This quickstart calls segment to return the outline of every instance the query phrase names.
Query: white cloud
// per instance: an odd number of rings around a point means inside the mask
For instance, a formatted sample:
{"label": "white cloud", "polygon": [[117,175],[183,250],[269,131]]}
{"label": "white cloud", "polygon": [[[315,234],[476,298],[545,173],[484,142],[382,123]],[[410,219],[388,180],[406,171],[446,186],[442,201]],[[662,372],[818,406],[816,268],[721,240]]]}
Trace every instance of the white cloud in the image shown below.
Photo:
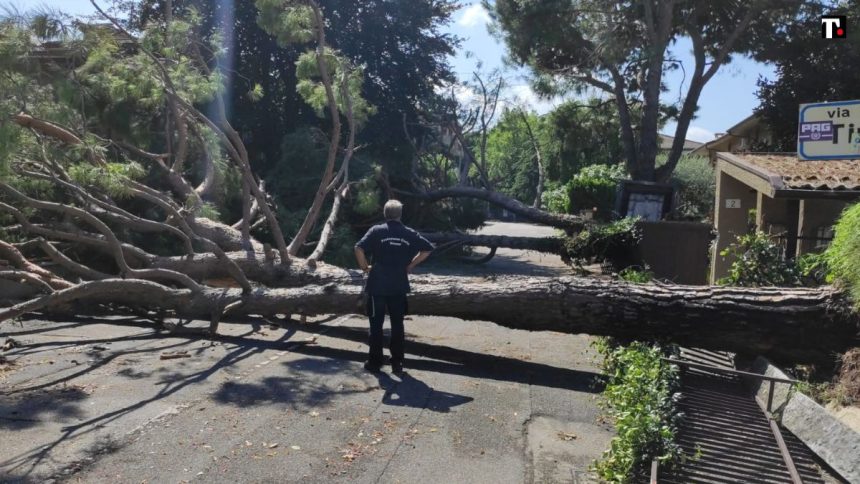
{"label": "white cloud", "polygon": [[529,111],[533,111],[539,114],[544,114],[550,112],[564,100],[559,97],[548,99],[542,98],[527,84],[509,86],[505,94],[509,99],[509,105],[512,107],[517,106],[522,107]]}
{"label": "white cloud", "polygon": [[[499,98],[496,122],[503,108],[517,109],[522,108],[530,112],[534,112],[540,115],[548,113],[566,100],[562,97],[555,97],[548,99],[541,98],[528,84],[515,84],[504,87]],[[481,94],[471,86],[458,83],[453,86],[453,96],[462,108],[479,108],[482,103]],[[444,85],[435,87],[436,93],[446,98],[450,98],[452,91],[452,85]]]}
{"label": "white cloud", "polygon": [[453,89],[453,95],[457,102],[462,106],[472,106],[480,102],[480,98],[477,92],[469,86],[458,83],[453,85],[442,85],[436,86],[435,91],[437,94],[445,98],[450,98]]}
{"label": "white cloud", "polygon": [[715,139],[715,133],[707,129],[695,126],[690,126],[687,131],[686,139],[701,142],[706,142],[711,141]]}
{"label": "white cloud", "polygon": [[471,28],[482,25],[485,25],[490,22],[490,16],[486,9],[479,3],[474,3],[464,9],[463,13],[457,23],[461,26]]}

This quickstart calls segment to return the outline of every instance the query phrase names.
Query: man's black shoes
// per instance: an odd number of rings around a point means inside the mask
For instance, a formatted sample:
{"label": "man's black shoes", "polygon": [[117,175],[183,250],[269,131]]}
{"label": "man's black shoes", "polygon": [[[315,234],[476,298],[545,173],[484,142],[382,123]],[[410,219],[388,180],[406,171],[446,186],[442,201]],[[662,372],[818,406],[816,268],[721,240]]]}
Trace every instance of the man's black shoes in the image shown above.
{"label": "man's black shoes", "polygon": [[[373,373],[377,373],[381,372],[382,364],[374,364],[369,361],[366,361],[363,366],[366,371]],[[400,375],[404,372],[403,363],[401,362],[391,362],[392,373]]]}

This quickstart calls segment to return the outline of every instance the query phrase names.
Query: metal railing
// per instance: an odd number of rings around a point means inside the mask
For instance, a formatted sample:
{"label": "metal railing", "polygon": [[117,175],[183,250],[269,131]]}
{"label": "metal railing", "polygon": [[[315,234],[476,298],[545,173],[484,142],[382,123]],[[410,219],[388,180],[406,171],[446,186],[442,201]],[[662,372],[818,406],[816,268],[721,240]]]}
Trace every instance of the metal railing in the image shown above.
{"label": "metal railing", "polygon": [[[673,358],[661,358],[670,363],[702,370],[752,378],[769,382],[768,395],[766,408],[762,408],[760,403],[756,400],[766,417],[793,484],[803,484],[799,474],[777,423],[773,417],[772,412],[773,397],[776,383],[783,383],[791,385],[797,384],[799,381],[790,378],[774,377],[757,373],[738,370]],[[651,484],[657,484],[659,465],[658,459],[652,460],[650,480]]]}

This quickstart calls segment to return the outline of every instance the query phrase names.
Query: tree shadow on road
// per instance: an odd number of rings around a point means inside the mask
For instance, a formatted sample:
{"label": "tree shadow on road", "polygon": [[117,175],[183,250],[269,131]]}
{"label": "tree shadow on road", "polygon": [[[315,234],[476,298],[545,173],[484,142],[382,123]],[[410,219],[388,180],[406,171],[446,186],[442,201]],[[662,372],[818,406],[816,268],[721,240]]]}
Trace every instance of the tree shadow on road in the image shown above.
{"label": "tree shadow on road", "polygon": [[77,420],[84,414],[79,407],[88,396],[82,389],[74,387],[59,387],[44,391],[34,396],[29,396],[25,398],[6,396],[0,400],[0,431],[13,431],[20,430],[34,426],[46,420],[59,421]]}
{"label": "tree shadow on road", "polygon": [[380,389],[376,385],[354,384],[330,378],[319,380],[309,379],[307,374],[330,375],[343,375],[360,379],[364,376],[353,363],[347,360],[328,358],[303,358],[299,360],[284,362],[283,366],[288,368],[289,374],[281,376],[272,376],[247,382],[231,381],[226,382],[210,397],[217,402],[242,408],[251,406],[277,404],[294,408],[323,406],[339,396],[374,391]]}
{"label": "tree shadow on road", "polygon": [[[24,480],[30,479],[34,470],[51,457],[57,446],[72,439],[98,430],[127,414],[204,381],[221,369],[268,350],[286,350],[309,357],[289,364],[298,374],[273,377],[249,383],[235,381],[225,383],[213,399],[242,407],[280,402],[319,405],[343,394],[385,390],[384,405],[424,408],[438,412],[445,412],[473,400],[465,396],[436,391],[408,373],[399,383],[389,376],[381,377],[379,383],[338,386],[334,380],[337,375],[366,380],[359,363],[365,359],[366,352],[328,347],[317,344],[299,344],[289,341],[297,331],[313,330],[309,325],[287,322],[282,325],[286,332],[274,341],[255,339],[250,336],[263,321],[256,321],[251,330],[239,335],[218,337],[219,342],[229,347],[228,351],[217,361],[187,373],[171,375],[159,382],[160,388],[156,393],[87,419],[66,425],[52,441],[36,443],[32,448],[17,455],[4,457],[0,464],[0,469]],[[409,369],[500,381],[537,385],[583,392],[598,392],[601,388],[593,383],[599,375],[589,371],[564,368],[507,357],[491,355],[429,343],[410,341],[407,348],[409,354],[424,357],[407,361]],[[15,392],[28,393],[62,384],[106,365],[117,356],[128,357],[138,353],[153,354],[185,345],[201,338],[178,339],[172,335],[154,332],[129,337],[146,341],[167,337],[169,341],[144,348],[115,351],[91,365],[83,365],[48,382],[5,392],[6,397]],[[318,331],[326,336],[365,343],[366,333],[358,329],[320,325]],[[312,385],[301,373],[318,373],[332,376],[324,385]],[[94,341],[119,341],[130,336],[104,339],[82,339],[78,344],[90,344]],[[136,368],[123,376],[133,379],[148,376]],[[83,399],[68,402],[70,406],[83,405]],[[62,411],[70,415],[73,408]],[[122,322],[131,326],[139,323]]]}
{"label": "tree shadow on road", "polygon": [[[75,423],[62,427],[59,435],[51,441],[40,443],[28,450],[16,455],[7,457],[0,461],[0,473],[6,473],[18,482],[36,481],[32,474],[40,464],[51,461],[53,451],[61,444],[74,438],[97,431],[120,418],[145,406],[174,394],[187,387],[203,382],[219,370],[237,363],[268,349],[278,347],[282,348],[295,333],[296,329],[289,329],[276,341],[255,341],[249,338],[253,330],[237,336],[229,336],[218,338],[223,343],[232,343],[233,347],[222,357],[210,365],[188,374],[176,374],[160,383],[161,389],[151,396],[134,401],[129,404],[83,420],[76,419]],[[113,353],[97,364],[89,365],[74,373],[63,376],[50,382],[3,393],[7,395],[18,392],[27,393],[64,383],[106,364],[116,357],[139,353],[147,353],[156,354],[167,349],[185,345],[201,338],[189,338],[175,343]],[[156,333],[145,336],[137,336],[145,340],[161,337],[171,338],[171,334],[162,336]],[[83,405],[85,395],[80,400],[68,403],[73,406]],[[64,414],[73,415],[76,410],[72,407],[63,410]],[[121,448],[122,444],[117,443],[110,451]]]}

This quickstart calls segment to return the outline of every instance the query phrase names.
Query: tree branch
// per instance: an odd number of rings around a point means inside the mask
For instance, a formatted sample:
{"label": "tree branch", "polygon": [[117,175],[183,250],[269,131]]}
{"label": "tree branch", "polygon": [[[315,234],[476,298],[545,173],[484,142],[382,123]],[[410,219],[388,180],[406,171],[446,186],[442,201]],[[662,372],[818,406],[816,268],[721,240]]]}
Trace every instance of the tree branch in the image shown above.
{"label": "tree branch", "polygon": [[341,128],[340,116],[330,74],[326,60],[326,50],[328,46],[326,41],[324,20],[319,6],[315,1],[309,0],[309,4],[313,12],[316,36],[316,58],[317,66],[326,95],[327,103],[332,126],[326,166],[319,186],[304,220],[298,231],[288,246],[289,255],[295,256],[306,241],[312,229],[317,222],[324,202],[328,194],[326,187],[330,184],[334,174],[334,168],[340,144]]}

